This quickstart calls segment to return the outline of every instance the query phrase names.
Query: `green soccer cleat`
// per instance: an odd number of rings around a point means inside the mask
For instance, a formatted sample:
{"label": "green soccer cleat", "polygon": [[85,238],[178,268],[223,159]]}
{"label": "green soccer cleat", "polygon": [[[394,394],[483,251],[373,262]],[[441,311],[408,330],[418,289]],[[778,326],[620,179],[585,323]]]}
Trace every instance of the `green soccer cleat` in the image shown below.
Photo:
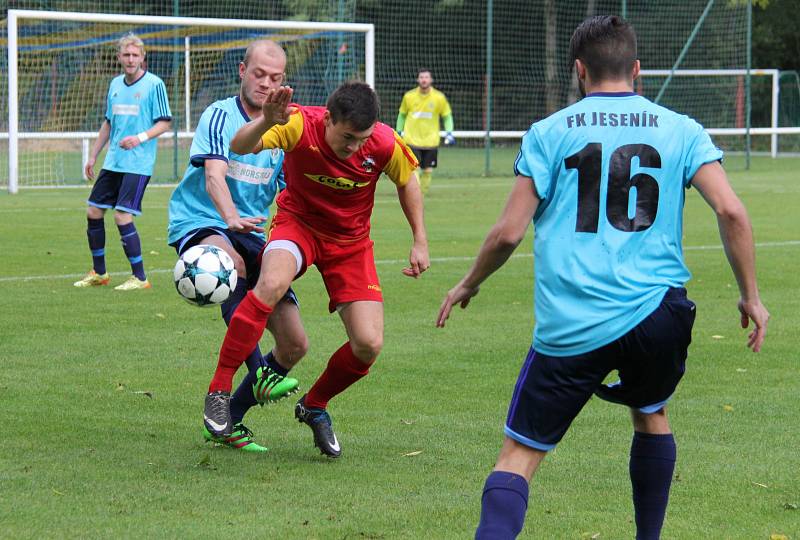
{"label": "green soccer cleat", "polygon": [[252,439],[253,435],[252,431],[241,423],[234,425],[231,435],[227,437],[216,437],[204,426],[203,431],[203,435],[206,441],[246,452],[257,453],[264,453],[269,451],[269,449],[256,443]]}
{"label": "green soccer cleat", "polygon": [[280,400],[296,392],[299,386],[299,382],[297,379],[283,376],[277,373],[268,366],[259,367],[256,374],[257,380],[253,385],[253,395],[257,402],[262,405]]}
{"label": "green soccer cleat", "polygon": [[86,288],[90,287],[107,285],[110,281],[110,277],[108,273],[105,273],[101,275],[96,273],[93,269],[88,274],[78,281],[74,282],[73,286],[80,288]]}

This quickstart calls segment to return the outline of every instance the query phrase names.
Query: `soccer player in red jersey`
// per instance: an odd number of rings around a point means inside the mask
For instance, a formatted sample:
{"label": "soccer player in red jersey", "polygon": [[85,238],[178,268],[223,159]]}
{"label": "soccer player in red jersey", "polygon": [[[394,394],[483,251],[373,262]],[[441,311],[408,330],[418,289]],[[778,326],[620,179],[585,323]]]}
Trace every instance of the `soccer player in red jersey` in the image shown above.
{"label": "soccer player in red jersey", "polygon": [[390,127],[377,121],[380,107],[376,93],[365,83],[349,82],[340,86],[329,98],[325,107],[308,107],[291,104],[293,92],[289,87],[268,90],[262,108],[263,116],[242,126],[231,141],[231,150],[242,155],[280,147],[286,154],[284,165],[286,188],[277,198],[278,209],[271,226],[257,285],[249,292],[232,317],[219,356],[219,361],[206,398],[206,415],[216,415],[215,423],[227,425],[228,403],[233,375],[260,339],[272,310],[295,280],[313,263],[320,272],[329,296],[329,311],[338,311],[350,339],[332,355],[325,370],[296,406],[295,417],[312,428],[315,444],[326,456],[337,457],[342,453],[327,410],[328,401],[366,375],[383,346],[383,303],[369,231],[376,184],[382,172],[396,184],[398,197],[414,238],[407,267],[402,272],[417,279],[430,265],[423,216],[422,196],[414,172],[418,164],[410,149]]}

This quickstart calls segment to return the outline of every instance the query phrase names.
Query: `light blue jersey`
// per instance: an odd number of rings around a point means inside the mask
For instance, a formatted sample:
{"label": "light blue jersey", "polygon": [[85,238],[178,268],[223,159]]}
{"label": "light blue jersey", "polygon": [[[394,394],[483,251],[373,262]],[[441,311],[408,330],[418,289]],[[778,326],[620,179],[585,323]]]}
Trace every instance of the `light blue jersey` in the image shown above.
{"label": "light blue jersey", "polygon": [[160,120],[171,120],[171,113],[164,84],[160,78],[147,71],[131,85],[127,84],[123,75],[118,76],[112,80],[108,91],[105,118],[111,125],[109,147],[102,169],[118,172],[152,176],[157,150],[157,142],[155,138],[147,141],[132,149],[126,150],[119,147],[119,142],[124,138],[147,130]]}
{"label": "light blue jersey", "polygon": [[230,141],[240,127],[250,120],[237,96],[215,102],[204,111],[197,126],[190,152],[190,163],[181,182],[172,194],[169,204],[168,244],[176,242],[193,230],[205,227],[227,227],[206,190],[204,162],[208,159],[218,159],[228,162],[226,180],[233,202],[241,217],[268,216],[270,207],[278,191],[285,187],[282,167],[284,156],[283,150],[275,149],[254,154],[240,155],[229,150]]}
{"label": "light blue jersey", "polygon": [[516,174],[532,178],[541,203],[534,218],[535,308],[534,349],[551,356],[571,356],[594,350],[624,335],[656,309],[669,287],[682,287],[690,276],[682,256],[682,215],[686,189],[697,170],[706,163],[721,160],[722,156],[700,124],[632,93],[596,93],[532,126],[523,138],[515,166]]}

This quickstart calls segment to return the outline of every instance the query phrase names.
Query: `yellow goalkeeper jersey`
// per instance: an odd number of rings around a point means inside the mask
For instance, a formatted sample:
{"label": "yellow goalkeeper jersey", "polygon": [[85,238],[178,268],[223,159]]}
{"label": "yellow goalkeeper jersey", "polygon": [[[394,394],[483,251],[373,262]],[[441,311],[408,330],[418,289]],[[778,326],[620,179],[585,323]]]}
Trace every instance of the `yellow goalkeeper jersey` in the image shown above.
{"label": "yellow goalkeeper jersey", "polygon": [[406,143],[412,146],[426,148],[431,148],[439,146],[440,118],[451,115],[451,108],[444,94],[432,87],[427,94],[423,94],[418,87],[405,93],[401,103],[399,112],[406,115],[403,137]]}

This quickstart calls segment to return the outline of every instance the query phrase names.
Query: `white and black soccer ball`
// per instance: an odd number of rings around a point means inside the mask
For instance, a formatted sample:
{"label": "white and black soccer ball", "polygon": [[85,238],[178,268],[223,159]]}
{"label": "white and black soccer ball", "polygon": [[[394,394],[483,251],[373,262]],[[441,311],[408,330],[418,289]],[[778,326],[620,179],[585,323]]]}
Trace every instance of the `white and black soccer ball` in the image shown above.
{"label": "white and black soccer ball", "polygon": [[237,276],[233,261],[226,252],[216,246],[200,244],[190,248],[181,255],[174,268],[174,280],[177,291],[187,301],[198,306],[218,305],[226,301],[236,286]]}

